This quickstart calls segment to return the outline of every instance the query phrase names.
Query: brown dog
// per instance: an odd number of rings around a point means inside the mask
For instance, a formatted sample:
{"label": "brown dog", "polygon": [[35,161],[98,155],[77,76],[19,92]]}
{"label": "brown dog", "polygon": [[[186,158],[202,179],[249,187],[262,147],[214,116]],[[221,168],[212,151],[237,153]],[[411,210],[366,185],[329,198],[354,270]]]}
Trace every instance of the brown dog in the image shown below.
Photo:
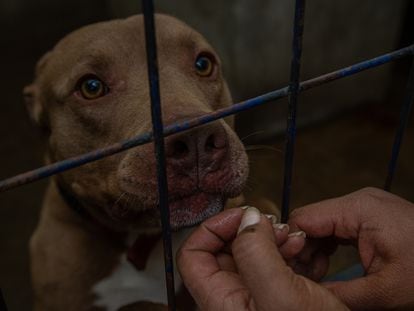
{"label": "brown dog", "polygon": [[[51,181],[44,202],[40,222],[31,240],[31,264],[36,310],[118,310],[121,306],[138,301],[165,303],[162,252],[161,245],[153,245],[160,231],[153,145],[148,144],[61,174]],[[84,153],[151,130],[150,108],[142,15],[126,19],[100,23],[85,27],[67,36],[38,62],[35,82],[24,90],[32,118],[44,128],[48,136],[48,161],[53,162]],[[183,227],[192,226],[221,210],[227,199],[239,196],[248,175],[247,157],[244,148],[232,129],[232,119],[219,121],[166,139],[166,148],[171,224],[177,232],[177,241],[183,238]],[[221,71],[219,58],[202,36],[183,23],[171,17],[157,14],[156,19],[163,119],[165,124],[204,114],[231,104],[231,97]],[[134,304],[137,310],[150,310],[156,304]],[[128,243],[132,237],[135,244]]]}

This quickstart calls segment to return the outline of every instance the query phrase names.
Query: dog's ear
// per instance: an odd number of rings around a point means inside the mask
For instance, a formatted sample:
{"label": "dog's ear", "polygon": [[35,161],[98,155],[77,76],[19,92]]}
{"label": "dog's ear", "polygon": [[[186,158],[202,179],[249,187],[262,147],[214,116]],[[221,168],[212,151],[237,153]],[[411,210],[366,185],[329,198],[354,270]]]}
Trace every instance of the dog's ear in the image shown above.
{"label": "dog's ear", "polygon": [[45,112],[44,105],[43,101],[40,95],[39,85],[38,80],[39,76],[46,65],[50,57],[52,52],[49,51],[39,60],[36,66],[35,75],[35,79],[33,83],[27,86],[23,89],[23,93],[25,104],[31,118],[34,122],[42,127],[47,128],[47,124]]}
{"label": "dog's ear", "polygon": [[24,102],[25,100],[26,107],[32,120],[37,124],[43,126],[42,121],[43,117],[43,108],[41,103],[39,100],[38,88],[36,84],[36,82],[35,82],[30,85],[26,86],[23,90]]}

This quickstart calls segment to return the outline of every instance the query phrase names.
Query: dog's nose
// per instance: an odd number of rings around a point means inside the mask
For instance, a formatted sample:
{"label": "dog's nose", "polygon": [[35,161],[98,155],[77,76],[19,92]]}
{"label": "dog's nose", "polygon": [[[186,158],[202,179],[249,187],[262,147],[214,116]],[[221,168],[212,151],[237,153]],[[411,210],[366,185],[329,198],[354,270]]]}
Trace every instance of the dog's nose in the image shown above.
{"label": "dog's nose", "polygon": [[166,150],[167,160],[172,164],[178,164],[181,169],[189,169],[197,167],[200,173],[213,171],[219,169],[222,162],[225,158],[228,148],[228,140],[227,135],[224,129],[221,125],[210,125],[180,135],[167,138],[166,143]]}

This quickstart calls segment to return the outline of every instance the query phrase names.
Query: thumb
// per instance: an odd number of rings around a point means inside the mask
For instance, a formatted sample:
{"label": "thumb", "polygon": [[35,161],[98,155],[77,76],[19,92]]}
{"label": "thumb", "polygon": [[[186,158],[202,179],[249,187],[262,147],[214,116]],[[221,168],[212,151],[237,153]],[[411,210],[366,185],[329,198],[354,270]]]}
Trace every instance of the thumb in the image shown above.
{"label": "thumb", "polygon": [[294,282],[296,276],[291,269],[287,266],[278,249],[276,244],[272,227],[267,219],[255,208],[250,207],[245,212],[242,219],[238,235],[232,245],[232,253],[240,275],[244,284],[248,287],[258,310],[273,310],[276,303],[281,310],[285,310],[282,306],[291,307],[297,299],[297,293],[296,288],[300,282]]}

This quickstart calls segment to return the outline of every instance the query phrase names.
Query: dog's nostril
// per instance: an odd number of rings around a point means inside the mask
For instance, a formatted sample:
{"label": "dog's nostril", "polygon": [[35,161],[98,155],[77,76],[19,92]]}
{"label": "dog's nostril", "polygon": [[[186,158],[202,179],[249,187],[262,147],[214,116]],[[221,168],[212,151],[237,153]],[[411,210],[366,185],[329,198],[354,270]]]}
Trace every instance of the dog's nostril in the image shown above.
{"label": "dog's nostril", "polygon": [[189,150],[188,146],[185,142],[178,140],[173,143],[173,157],[177,158],[181,158],[184,157],[189,154]]}
{"label": "dog's nostril", "polygon": [[208,151],[212,151],[216,149],[221,149],[225,147],[226,145],[226,140],[224,136],[215,134],[210,134],[212,135],[209,135],[205,142],[205,151],[210,152]]}
{"label": "dog's nostril", "polygon": [[214,150],[216,148],[214,135],[210,135],[207,139],[205,143],[205,151],[209,152],[210,151]]}

